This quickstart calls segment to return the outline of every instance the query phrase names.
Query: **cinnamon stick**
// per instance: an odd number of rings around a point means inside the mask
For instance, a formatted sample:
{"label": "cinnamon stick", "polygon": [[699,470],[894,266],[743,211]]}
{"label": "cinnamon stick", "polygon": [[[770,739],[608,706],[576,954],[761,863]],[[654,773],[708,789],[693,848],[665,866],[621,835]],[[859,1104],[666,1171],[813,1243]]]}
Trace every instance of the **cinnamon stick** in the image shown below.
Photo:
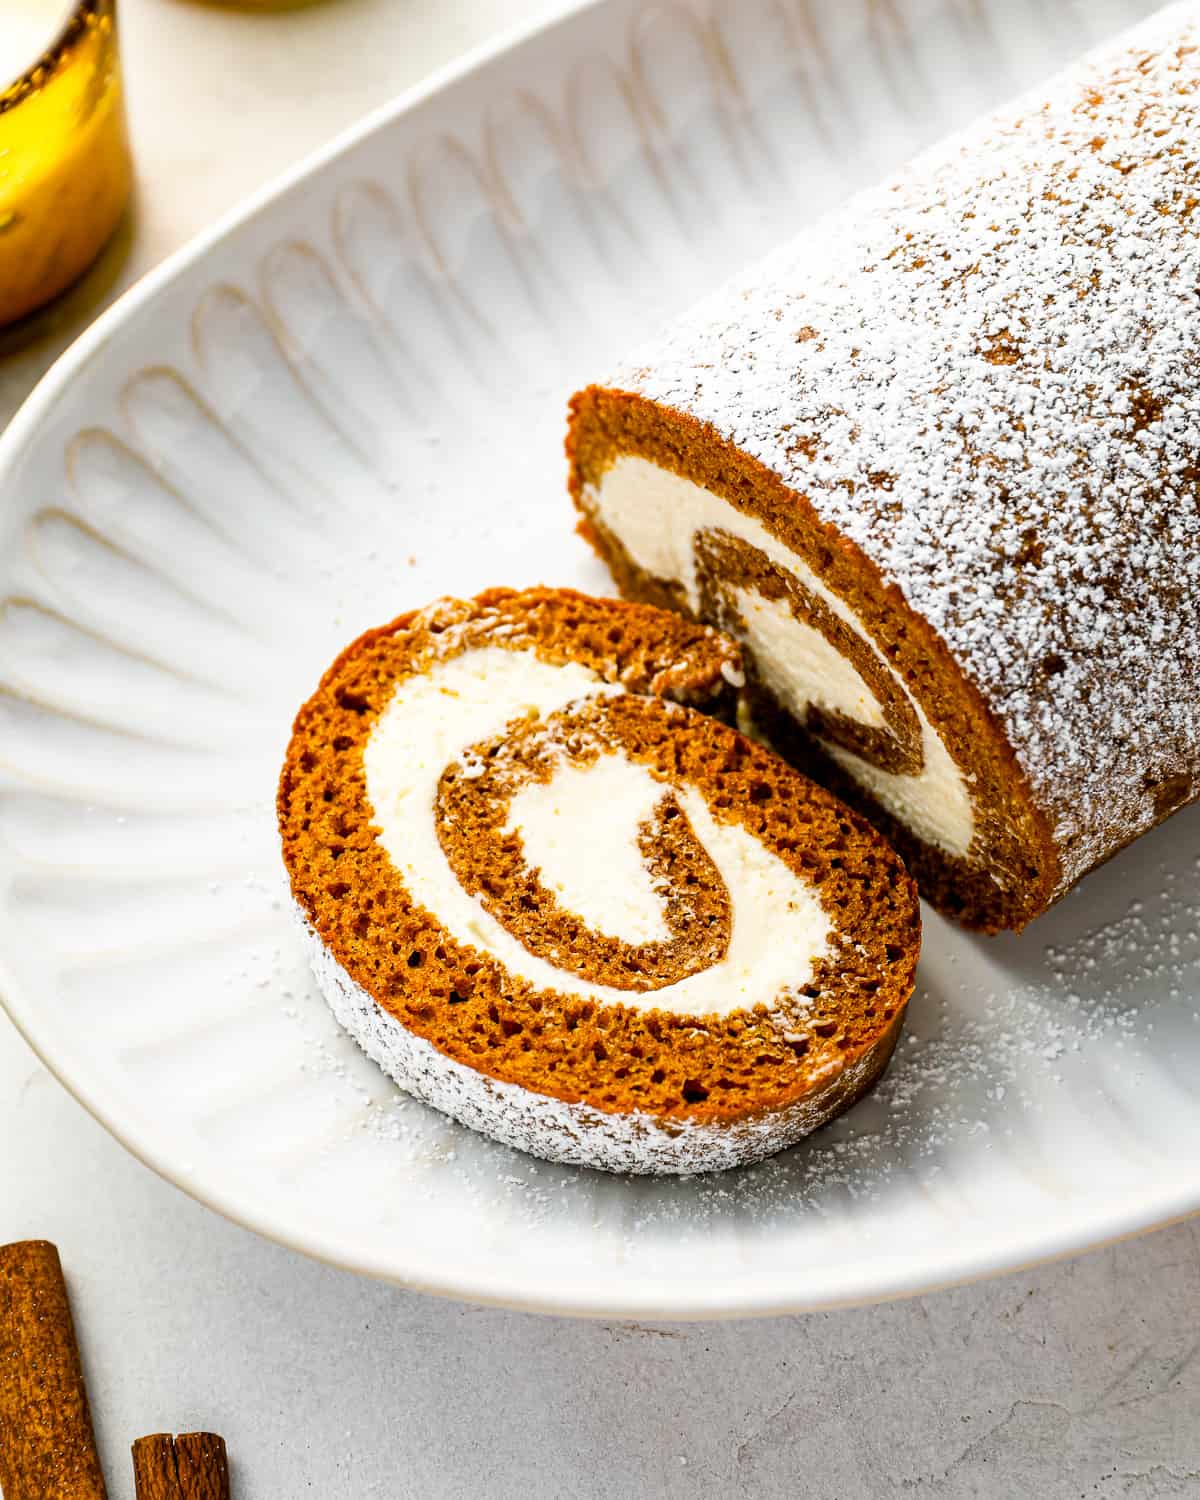
{"label": "cinnamon stick", "polygon": [[105,1500],[106,1491],[97,1453],[83,1373],[58,1250],[46,1241],[28,1241],[0,1246],[0,1488],[5,1500]]}
{"label": "cinnamon stick", "polygon": [[229,1500],[230,1494],[227,1454],[224,1439],[215,1433],[197,1432],[173,1437],[169,1434],[155,1434],[137,1439],[132,1448],[137,1500]]}

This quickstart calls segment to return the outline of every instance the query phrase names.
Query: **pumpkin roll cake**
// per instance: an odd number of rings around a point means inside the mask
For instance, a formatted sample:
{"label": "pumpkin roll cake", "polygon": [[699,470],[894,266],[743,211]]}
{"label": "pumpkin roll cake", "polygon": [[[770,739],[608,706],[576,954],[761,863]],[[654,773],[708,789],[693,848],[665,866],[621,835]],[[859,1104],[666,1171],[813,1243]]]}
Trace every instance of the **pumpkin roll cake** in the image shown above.
{"label": "pumpkin roll cake", "polygon": [[1178,5],[840,209],[666,329],[610,380],[575,396],[567,444],[581,530],[608,563],[622,593],[718,626],[744,644],[752,715],[776,748],[869,816],[902,853],[926,895],[944,911],[981,930],[1021,929],[1089,870],[1200,793],[1200,322],[1200,5]]}
{"label": "pumpkin roll cake", "polygon": [[690,1173],[750,1162],[792,1144],[858,1099],[880,1076],[897,1042],[921,941],[916,889],[899,860],[867,822],[732,726],[744,673],[740,648],[711,628],[645,605],[543,589],[437,602],[357,639],[333,665],[296,719],[277,798],[284,855],[320,985],[338,1020],[403,1088],[473,1128],[547,1159],[620,1171]]}

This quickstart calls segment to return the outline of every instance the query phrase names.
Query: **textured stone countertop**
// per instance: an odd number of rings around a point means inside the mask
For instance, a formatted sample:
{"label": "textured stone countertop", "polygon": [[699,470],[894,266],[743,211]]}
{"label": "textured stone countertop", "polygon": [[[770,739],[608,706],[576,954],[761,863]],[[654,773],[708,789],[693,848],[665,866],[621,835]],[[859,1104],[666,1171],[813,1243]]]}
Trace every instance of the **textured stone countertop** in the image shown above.
{"label": "textured stone countertop", "polygon": [[[112,1495],[130,1495],[127,1444],[144,1431],[214,1427],[229,1439],[238,1500],[499,1497],[767,1496],[865,1500],[915,1492],[941,1497],[1200,1497],[1200,1220],[1056,1266],[879,1308],[759,1322],[669,1326],[574,1322],[444,1303],[358,1279],[281,1250],[217,1218],[129,1158],[54,1081],[0,1016],[0,1241],[37,1236],[57,1241],[68,1269]],[[287,47],[279,46],[280,19],[169,0],[122,0],[127,73],[141,190],[118,288],[341,126],[496,30],[545,9],[529,0],[339,0],[286,16]],[[36,347],[0,360],[0,420],[6,420],[52,358],[96,308],[81,305]]]}

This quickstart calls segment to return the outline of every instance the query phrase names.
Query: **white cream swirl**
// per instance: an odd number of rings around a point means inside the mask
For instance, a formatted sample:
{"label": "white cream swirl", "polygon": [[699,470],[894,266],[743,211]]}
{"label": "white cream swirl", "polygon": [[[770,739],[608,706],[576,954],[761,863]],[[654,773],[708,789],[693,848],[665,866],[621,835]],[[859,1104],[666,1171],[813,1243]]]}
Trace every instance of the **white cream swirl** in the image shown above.
{"label": "white cream swirl", "polygon": [[[706,489],[637,455],[621,455],[588,493],[587,502],[640,568],[653,576],[681,582],[693,607],[698,605],[700,592],[696,566],[696,537],[708,528],[729,533],[759,550],[831,609],[876,655],[912,704],[920,727],[924,765],[920,775],[899,775],[880,769],[842,746],[822,742],[826,752],[871,792],[878,802],[923,840],[959,857],[967,856],[975,836],[975,814],[967,779],[919,704],[915,702],[854,613],[799,556],[788,549],[758,521]],[[739,593],[745,627],[741,636],[772,693],[799,718],[808,704],[845,713],[868,726],[881,722],[878,708],[853,664],[837,653],[816,629],[791,615],[784,607]]]}
{"label": "white cream swirl", "polygon": [[[483,645],[440,660],[427,673],[403,679],[374,725],[364,751],[367,792],[383,846],[413,899],[431,913],[455,939],[487,953],[537,988],[619,1004],[708,1017],[794,997],[829,950],[832,925],[816,891],[738,822],[718,821],[695,786],[671,786],[698,839],[724,879],[733,912],[729,946],[722,960],[667,986],[641,992],[592,983],[535,955],[465,890],[450,867],[438,837],[434,804],[441,772],[469,749],[520,720],[546,716],[581,698],[610,696],[623,691],[580,664],[552,665],[530,651]],[[567,766],[548,781],[519,791],[511,800],[510,821],[521,833],[530,863],[540,865],[545,883],[596,930],[641,941],[661,918],[660,898],[637,848],[638,825],[667,787],[644,767],[613,753],[584,768]],[[603,807],[607,826],[599,833],[595,807]],[[641,874],[630,880],[635,862]]]}

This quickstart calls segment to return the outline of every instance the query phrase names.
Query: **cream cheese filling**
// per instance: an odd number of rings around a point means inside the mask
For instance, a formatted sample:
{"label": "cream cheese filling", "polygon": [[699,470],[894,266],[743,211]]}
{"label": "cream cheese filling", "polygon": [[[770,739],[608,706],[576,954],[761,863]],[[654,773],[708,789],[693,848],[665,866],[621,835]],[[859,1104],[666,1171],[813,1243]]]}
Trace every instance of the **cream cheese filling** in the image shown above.
{"label": "cream cheese filling", "polygon": [[673,935],[666,922],[663,892],[657,887],[635,839],[638,828],[650,819],[667,789],[641,766],[618,754],[605,754],[586,767],[565,760],[555,766],[548,782],[529,781],[512,797],[507,829],[519,833],[527,862],[539,870],[542,881],[565,908],[578,914],[592,929],[633,945],[669,941]]}
{"label": "cream cheese filling", "polygon": [[[815,963],[829,953],[832,925],[815,890],[739,824],[716,821],[698,790],[685,784],[671,788],[726,883],[733,913],[729,947],[721,962],[668,986],[643,993],[592,983],[531,953],[459,883],[436,837],[435,795],[443,769],[471,746],[500,733],[518,718],[547,715],[581,698],[622,692],[580,664],[552,665],[531,652],[484,646],[440,661],[428,673],[402,680],[373,727],[364,750],[365,783],[382,845],[414,900],[431,913],[456,940],[482,950],[537,988],[646,1009],[657,1008],[694,1016],[721,1015],[762,1003],[803,1003],[796,994],[810,980]],[[564,902],[604,933],[623,937],[622,925],[632,921],[621,882],[637,858],[638,815],[668,788],[643,768],[614,753],[585,770],[557,773],[548,785],[517,791],[510,804],[510,819],[530,841],[526,856],[531,864],[547,861],[542,878],[552,888],[561,881]],[[590,808],[572,844],[572,824],[589,787],[617,791],[606,812],[613,825],[597,840]],[[645,871],[635,890],[652,894],[661,921],[661,901]]]}
{"label": "cream cheese filling", "polygon": [[[694,544],[697,534],[708,529],[724,531],[754,546],[834,611],[872,650],[912,703],[922,734],[925,766],[919,776],[887,773],[842,747],[821,741],[826,752],[867,788],[882,805],[923,840],[959,858],[967,855],[974,837],[975,815],[967,777],[951,756],[939,734],[845,601],[835,594],[812,569],[759,522],[697,484],[635,455],[621,455],[586,496],[599,519],[621,542],[635,564],[651,575],[681,582],[694,609],[700,604]],[[746,624],[746,643],[771,691],[798,717],[809,704],[840,710],[870,726],[884,722],[879,708],[853,664],[836,652],[815,627],[795,619],[781,603],[761,599],[743,589],[739,601]],[[857,706],[864,695],[870,700],[866,709]]]}
{"label": "cream cheese filling", "polygon": [[882,707],[858,671],[820,631],[797,620],[783,599],[769,599],[750,589],[738,588],[732,592],[744,624],[744,643],[750,647],[762,678],[784,707],[802,722],[810,704],[841,714],[869,727],[882,728],[886,723]]}

